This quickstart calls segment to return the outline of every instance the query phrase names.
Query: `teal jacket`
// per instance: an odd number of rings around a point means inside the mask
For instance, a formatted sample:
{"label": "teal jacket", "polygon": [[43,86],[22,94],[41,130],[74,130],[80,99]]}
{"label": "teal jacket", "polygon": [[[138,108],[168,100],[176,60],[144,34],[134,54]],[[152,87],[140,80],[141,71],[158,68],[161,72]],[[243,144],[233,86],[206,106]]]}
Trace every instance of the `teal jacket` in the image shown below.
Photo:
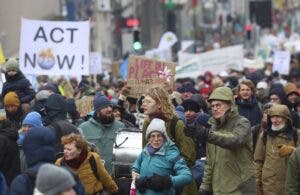
{"label": "teal jacket", "polygon": [[181,187],[188,184],[192,182],[192,175],[189,169],[184,160],[180,158],[180,153],[176,145],[172,141],[168,139],[158,151],[154,155],[150,156],[147,149],[148,143],[144,148],[142,152],[132,166],[132,170],[140,174],[139,177],[146,177],[144,176],[150,177],[155,173],[162,176],[170,175],[172,184],[172,186],[170,189],[160,192],[156,192],[148,189],[142,194],[147,195],[171,195],[175,194],[175,188]]}
{"label": "teal jacket", "polygon": [[101,159],[105,160],[105,167],[107,171],[111,174],[112,170],[113,147],[115,141],[116,135],[116,131],[120,129],[125,127],[123,123],[120,122],[115,120],[113,123],[107,124],[102,124],[98,122],[93,118],[90,118],[89,120],[83,123],[78,127],[81,131],[84,136],[87,140],[87,141],[92,143],[96,145],[100,153]]}

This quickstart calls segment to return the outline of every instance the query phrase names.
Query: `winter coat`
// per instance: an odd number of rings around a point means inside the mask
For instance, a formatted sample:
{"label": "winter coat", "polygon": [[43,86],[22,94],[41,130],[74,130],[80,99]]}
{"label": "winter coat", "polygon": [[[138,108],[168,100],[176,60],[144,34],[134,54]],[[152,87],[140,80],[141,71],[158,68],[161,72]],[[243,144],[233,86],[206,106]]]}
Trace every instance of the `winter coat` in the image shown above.
{"label": "winter coat", "polygon": [[263,190],[264,194],[268,194],[273,195],[280,194],[285,195],[285,182],[286,174],[288,159],[290,157],[280,157],[279,152],[278,145],[283,144],[291,146],[300,146],[300,141],[295,142],[300,136],[300,131],[298,131],[292,127],[291,119],[291,115],[289,115],[289,111],[287,107],[284,108],[284,110],[277,110],[284,107],[282,106],[273,107],[269,110],[269,114],[281,116],[287,119],[288,123],[285,129],[280,131],[271,131],[271,122],[269,117],[267,124],[268,124],[267,131],[261,133],[258,139],[255,150],[254,157],[256,177],[256,181],[257,185],[262,185]]}
{"label": "winter coat", "polygon": [[[165,120],[167,133],[171,140],[173,140],[177,145],[181,154],[189,166],[193,166],[195,162],[196,154],[195,148],[193,140],[189,137],[185,135],[184,130],[185,126],[182,120],[177,120],[177,122],[175,126],[175,129],[171,130],[171,121],[174,120],[174,119],[170,120]],[[151,121],[151,118],[149,121],[148,119],[144,121],[142,137],[143,137],[143,147],[145,146],[147,142],[146,137],[146,132],[147,128]],[[173,134],[176,135],[174,139]],[[176,132],[174,133],[171,132],[174,131]]]}
{"label": "winter coat", "polygon": [[[92,152],[88,152],[87,157],[82,163],[78,169],[73,169],[69,167],[75,173],[79,176],[80,180],[84,186],[87,195],[92,195],[97,192],[103,191],[104,189],[109,192],[114,192],[118,191],[118,187],[117,186],[111,177],[105,169],[100,159],[100,156],[96,153]],[[94,175],[94,174],[89,162],[89,159],[93,156],[95,160],[97,166],[97,170],[100,180],[99,182]],[[55,164],[59,166],[61,165],[62,158],[61,158],[57,160]]]}
{"label": "winter coat", "polygon": [[[55,159],[55,136],[51,130],[47,128],[43,127],[33,127],[26,135],[23,144],[23,148],[26,158],[28,169],[24,170],[27,172],[30,172],[36,175],[38,171],[39,167],[45,163],[53,163]],[[32,195],[33,191],[34,184],[29,178],[27,174],[22,173],[16,177],[11,184],[10,195]]]}
{"label": "winter coat", "polygon": [[180,158],[180,153],[176,145],[172,141],[167,139],[160,149],[151,156],[150,155],[147,149],[148,143],[144,148],[142,152],[138,157],[136,161],[133,163],[132,170],[140,174],[139,175],[138,178],[143,177],[150,177],[154,175],[152,174],[157,174],[163,176],[170,176],[172,185],[170,189],[160,192],[156,192],[148,188],[142,195],[171,195],[175,194],[175,188],[181,187],[188,184],[192,181],[192,175],[189,169],[184,160]]}
{"label": "winter coat", "polygon": [[299,187],[300,179],[300,171],[299,173],[300,167],[300,150],[298,147],[295,152],[290,156],[287,168],[286,174],[285,193],[287,195],[299,195],[300,193],[300,185]]}
{"label": "winter coat", "polygon": [[251,127],[255,125],[260,124],[262,117],[262,112],[259,106],[257,99],[254,97],[249,100],[250,101],[246,101],[240,100],[242,99],[238,97],[237,99],[236,97],[236,104],[238,107],[239,113],[242,117],[243,116],[249,120],[251,124]]}
{"label": "winter coat", "polygon": [[12,76],[8,76],[7,73],[5,73],[6,81],[3,85],[2,92],[2,100],[6,94],[11,91],[15,91],[20,99],[21,103],[28,103],[35,98],[35,91],[34,91],[32,86],[27,78],[26,79],[22,72],[18,72],[16,75]]}
{"label": "winter coat", "polygon": [[237,109],[234,105],[221,119],[219,124],[212,116],[209,120],[211,127],[207,139],[208,145],[206,162],[203,179],[199,190],[205,190],[212,191],[214,195],[231,195],[252,194],[256,194],[255,185],[254,168],[252,150],[252,139],[250,126],[250,122],[245,118],[239,115]]}
{"label": "winter coat", "polygon": [[95,118],[90,118],[89,120],[83,123],[78,127],[88,142],[90,142],[96,145],[100,153],[102,159],[105,160],[105,166],[106,170],[110,173],[112,173],[112,166],[113,150],[113,146],[115,141],[116,135],[116,131],[120,129],[125,127],[124,124],[118,121],[114,120],[114,122],[109,124],[102,124],[94,119]]}
{"label": "winter coat", "polygon": [[20,173],[20,163],[19,152],[17,143],[18,137],[18,130],[14,127],[10,121],[6,120],[0,122],[0,172],[2,172],[6,178],[8,185],[10,185],[10,184],[15,177]]}
{"label": "winter coat", "polygon": [[14,126],[18,129],[20,129],[22,125],[22,123],[26,115],[26,113],[25,115],[21,107],[22,106],[19,106],[16,113],[12,114],[7,111],[8,110],[5,110],[6,114],[6,118],[13,123]]}

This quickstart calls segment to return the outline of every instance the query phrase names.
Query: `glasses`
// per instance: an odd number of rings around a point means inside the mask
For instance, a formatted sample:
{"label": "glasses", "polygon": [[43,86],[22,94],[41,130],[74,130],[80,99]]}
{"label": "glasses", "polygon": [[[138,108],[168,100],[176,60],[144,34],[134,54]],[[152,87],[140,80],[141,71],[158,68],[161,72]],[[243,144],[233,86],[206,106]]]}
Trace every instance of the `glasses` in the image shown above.
{"label": "glasses", "polygon": [[221,103],[217,103],[215,104],[211,104],[211,108],[221,109],[219,108],[223,107],[223,104]]}

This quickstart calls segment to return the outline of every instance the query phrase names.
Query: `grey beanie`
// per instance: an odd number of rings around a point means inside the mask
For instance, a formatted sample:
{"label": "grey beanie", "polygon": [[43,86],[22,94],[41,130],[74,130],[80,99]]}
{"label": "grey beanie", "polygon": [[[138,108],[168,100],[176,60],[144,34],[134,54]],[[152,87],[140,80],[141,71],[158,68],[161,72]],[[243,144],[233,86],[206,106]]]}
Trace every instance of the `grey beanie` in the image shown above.
{"label": "grey beanie", "polygon": [[148,139],[151,133],[154,132],[159,132],[164,135],[164,136],[167,140],[168,136],[166,130],[165,122],[162,119],[154,118],[150,123],[147,128],[146,133],[146,138]]}
{"label": "grey beanie", "polygon": [[36,178],[36,187],[39,191],[45,195],[55,195],[59,194],[64,191],[69,189],[75,185],[75,181],[72,175],[66,169],[59,167],[55,165],[46,163],[40,167]]}
{"label": "grey beanie", "polygon": [[94,106],[94,109],[96,112],[108,106],[113,106],[113,103],[104,95],[100,94],[96,94],[93,102]]}

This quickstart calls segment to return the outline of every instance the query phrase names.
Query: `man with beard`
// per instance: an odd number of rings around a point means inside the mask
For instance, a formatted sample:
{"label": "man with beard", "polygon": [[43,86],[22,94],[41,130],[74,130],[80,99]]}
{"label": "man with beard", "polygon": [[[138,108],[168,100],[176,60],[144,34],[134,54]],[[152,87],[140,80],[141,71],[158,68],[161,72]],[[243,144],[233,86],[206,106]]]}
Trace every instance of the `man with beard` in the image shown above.
{"label": "man with beard", "polygon": [[20,99],[16,93],[14,92],[8,92],[4,97],[3,101],[6,115],[6,118],[10,121],[11,121],[14,126],[18,129],[21,127],[23,119],[24,119],[25,115],[21,107],[21,103]]}
{"label": "man with beard", "polygon": [[79,128],[86,139],[90,142],[96,145],[100,153],[101,158],[105,161],[105,166],[106,170],[110,173],[112,172],[112,164],[111,166],[113,155],[113,146],[115,139],[117,130],[125,127],[124,124],[114,119],[112,107],[113,105],[111,101],[105,96],[101,94],[96,94],[93,102],[94,106],[94,114],[92,118],[85,122],[80,125]]}

